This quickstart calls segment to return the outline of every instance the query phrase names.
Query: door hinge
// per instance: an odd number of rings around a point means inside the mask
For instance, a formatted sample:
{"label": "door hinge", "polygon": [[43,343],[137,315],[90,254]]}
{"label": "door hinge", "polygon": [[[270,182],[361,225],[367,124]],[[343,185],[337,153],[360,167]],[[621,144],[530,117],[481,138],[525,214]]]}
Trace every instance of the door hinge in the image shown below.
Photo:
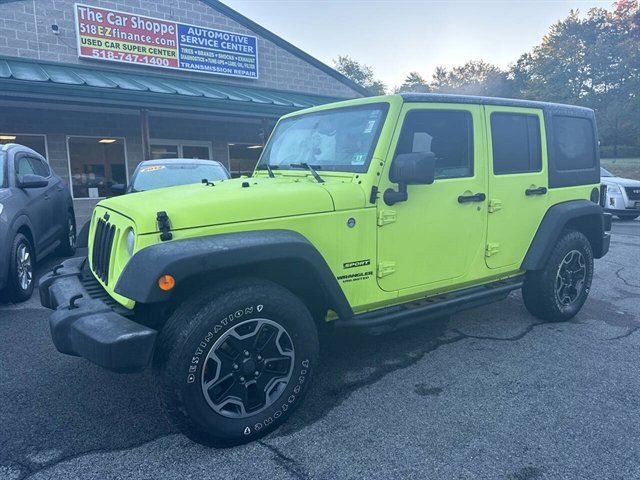
{"label": "door hinge", "polygon": [[395,272],[395,268],[396,262],[386,261],[388,262],[381,262],[378,264],[377,273],[377,277],[380,278],[384,277],[391,274]]}
{"label": "door hinge", "polygon": [[488,212],[491,213],[498,211],[502,209],[502,201],[498,199],[491,199],[489,202],[488,208]]}
{"label": "door hinge", "polygon": [[395,210],[380,210],[378,216],[378,220],[377,222],[378,226],[381,226],[395,222],[397,218]]}
{"label": "door hinge", "polygon": [[485,257],[489,257],[499,252],[500,248],[499,249],[500,245],[499,243],[488,243],[486,246]]}

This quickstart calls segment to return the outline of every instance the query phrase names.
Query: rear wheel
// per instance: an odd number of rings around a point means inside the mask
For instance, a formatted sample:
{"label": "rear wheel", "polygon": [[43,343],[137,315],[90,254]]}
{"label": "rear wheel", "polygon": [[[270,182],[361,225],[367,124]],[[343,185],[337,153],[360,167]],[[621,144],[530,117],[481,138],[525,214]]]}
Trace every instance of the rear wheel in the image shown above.
{"label": "rear wheel", "polygon": [[56,253],[62,256],[71,256],[75,254],[77,240],[75,218],[73,212],[68,212],[65,224],[65,227],[61,237],[61,241],[60,245],[56,251]]}
{"label": "rear wheel", "polygon": [[543,269],[527,272],[522,290],[525,305],[531,314],[545,321],[562,321],[570,319],[578,313],[586,300],[590,289],[593,273],[593,255],[590,243],[583,233],[575,231],[566,231],[561,237],[552,251]]}
{"label": "rear wheel", "polygon": [[31,297],[34,286],[34,274],[35,260],[33,252],[33,248],[28,238],[19,232],[15,237],[11,247],[11,256],[9,268],[9,274],[7,290],[9,300],[15,302],[23,302],[27,300]]}
{"label": "rear wheel", "polygon": [[165,408],[171,420],[188,437],[200,443],[220,447],[242,444],[260,438],[283,424],[299,404],[308,389],[318,356],[317,332],[310,312],[295,295],[277,284],[257,279],[244,279],[232,281],[204,291],[185,301],[171,317],[161,332],[154,362]]}

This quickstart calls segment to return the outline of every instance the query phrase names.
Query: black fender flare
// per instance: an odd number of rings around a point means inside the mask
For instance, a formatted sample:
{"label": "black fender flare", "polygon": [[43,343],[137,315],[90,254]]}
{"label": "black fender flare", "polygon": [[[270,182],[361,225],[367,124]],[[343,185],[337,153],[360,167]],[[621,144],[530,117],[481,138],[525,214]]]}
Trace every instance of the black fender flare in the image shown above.
{"label": "black fender flare", "polygon": [[605,239],[606,222],[602,207],[588,200],[572,200],[551,206],[545,214],[521,265],[522,270],[538,270],[543,268],[553,248],[559,239],[565,227],[574,228],[583,232],[588,238],[591,244],[595,258],[600,258],[606,254],[608,247],[608,243]]}
{"label": "black fender flare", "polygon": [[140,303],[155,303],[169,300],[173,293],[161,290],[158,286],[158,279],[163,275],[168,274],[174,277],[178,286],[190,278],[204,274],[213,274],[217,271],[245,268],[264,262],[276,262],[286,269],[288,265],[294,264],[315,277],[309,280],[320,285],[331,309],[341,318],[350,318],[353,314],[351,307],[333,273],[322,256],[309,240],[299,233],[288,230],[262,230],[214,235],[189,239],[175,240],[156,244],[136,252],[126,265],[115,286],[115,292],[125,297]]}
{"label": "black fender flare", "polygon": [[12,222],[8,229],[9,234],[8,241],[13,241],[19,229],[26,226],[29,230],[32,236],[31,240],[33,244],[32,246],[34,253],[37,259],[38,249],[37,240],[35,237],[35,232],[33,226],[29,217],[25,213],[21,213],[15,217]]}

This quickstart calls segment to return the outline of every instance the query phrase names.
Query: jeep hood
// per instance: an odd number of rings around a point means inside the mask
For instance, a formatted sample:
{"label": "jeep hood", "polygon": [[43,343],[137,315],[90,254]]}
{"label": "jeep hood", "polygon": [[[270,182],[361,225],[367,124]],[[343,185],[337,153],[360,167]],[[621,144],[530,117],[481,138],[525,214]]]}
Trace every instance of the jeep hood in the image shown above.
{"label": "jeep hood", "polygon": [[182,229],[283,217],[329,212],[339,209],[359,208],[365,206],[365,194],[360,186],[344,180],[331,179],[322,185],[305,177],[293,178],[280,177],[272,179],[259,177],[260,178],[237,179],[215,182],[215,186],[200,184],[186,185],[129,194],[100,201],[99,206],[119,213],[131,219],[135,224],[137,235],[158,232],[156,217],[158,212],[164,211],[168,214],[172,230]]}

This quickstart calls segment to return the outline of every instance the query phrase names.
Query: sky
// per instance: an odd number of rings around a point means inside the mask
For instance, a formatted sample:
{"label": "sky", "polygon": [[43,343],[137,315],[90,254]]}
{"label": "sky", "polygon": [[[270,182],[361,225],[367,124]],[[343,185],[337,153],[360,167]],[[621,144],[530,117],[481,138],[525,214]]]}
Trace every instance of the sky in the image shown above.
{"label": "sky", "polygon": [[551,24],[566,17],[571,9],[579,9],[582,14],[592,7],[610,7],[614,1],[584,0],[448,0],[222,0],[228,5],[306,52],[331,66],[338,55],[347,55],[372,67],[376,76],[389,87],[399,86],[410,71],[417,71],[428,80],[437,66],[450,67],[481,59],[504,68],[540,42]]}

